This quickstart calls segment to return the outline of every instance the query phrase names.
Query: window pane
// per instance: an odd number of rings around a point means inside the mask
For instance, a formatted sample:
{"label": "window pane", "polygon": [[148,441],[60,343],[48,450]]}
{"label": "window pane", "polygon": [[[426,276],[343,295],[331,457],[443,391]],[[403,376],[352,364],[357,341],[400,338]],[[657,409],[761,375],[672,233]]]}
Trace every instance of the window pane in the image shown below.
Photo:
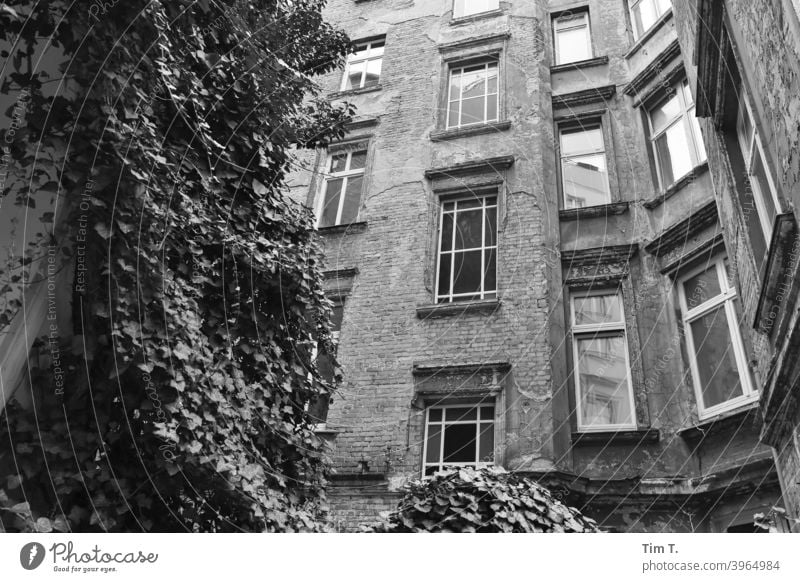
{"label": "window pane", "polygon": [[661,170],[662,182],[661,186],[665,188],[669,186],[692,169],[692,162],[689,150],[689,145],[683,123],[677,122],[656,140],[656,147],[659,164]]}
{"label": "window pane", "polygon": [[451,268],[452,254],[442,254],[440,257],[439,278],[438,283],[438,295],[448,295],[451,293],[450,286]]}
{"label": "window pane", "polygon": [[363,72],[365,68],[365,62],[362,62],[349,65],[347,78],[345,86],[345,90],[357,88],[361,88],[361,81]]}
{"label": "window pane", "polygon": [[327,181],[324,203],[321,214],[320,223],[322,227],[335,225],[337,217],[343,179],[331,179]]}
{"label": "window pane", "polygon": [[480,428],[478,459],[479,462],[490,463],[494,463],[494,427],[493,423],[481,423]]}
{"label": "window pane", "polygon": [[429,409],[429,422],[440,422],[442,419],[442,409],[439,408]]}
{"label": "window pane", "polygon": [[428,439],[426,445],[426,462],[433,463],[439,462],[441,443],[441,425],[429,425],[428,430]]}
{"label": "window pane", "polygon": [[308,413],[313,423],[324,423],[327,419],[330,401],[329,395],[325,394],[320,394],[313,397],[309,403],[308,408]]}
{"label": "window pane", "polygon": [[479,293],[481,284],[481,262],[482,250],[462,252],[454,254],[454,273],[453,294]]}
{"label": "window pane", "polygon": [[712,266],[705,271],[687,279],[684,283],[684,291],[688,310],[692,309],[719,295],[721,290],[717,273],[716,266]]}
{"label": "window pane", "polygon": [[341,217],[340,224],[348,224],[356,221],[358,214],[360,203],[362,188],[363,176],[353,176],[348,179],[344,203]]}
{"label": "window pane", "polygon": [[349,169],[352,170],[363,169],[365,165],[366,157],[366,151],[359,151],[357,152],[353,152],[352,155]]}
{"label": "window pane", "polygon": [[569,208],[599,205],[610,202],[610,194],[606,169],[605,154],[598,155],[580,156],[562,160],[562,178],[565,197],[565,207]]}
{"label": "window pane", "polygon": [[476,97],[478,98],[466,99],[461,102],[461,112],[460,125],[482,122],[485,120],[485,108],[486,102],[484,97]]}
{"label": "window pane", "polygon": [[442,251],[447,251],[452,249],[453,235],[453,213],[444,213],[442,216],[441,248]]}
{"label": "window pane", "polygon": [[341,172],[346,169],[347,159],[347,152],[343,152],[332,155],[331,159],[330,170],[331,173]]}
{"label": "window pane", "polygon": [[486,121],[496,121],[498,118],[498,98],[496,94],[487,96],[487,108]]}
{"label": "window pane", "polygon": [[453,425],[445,426],[444,437],[444,462],[474,462],[476,459],[476,428],[475,424],[457,424]]}
{"label": "window pane", "polygon": [[343,318],[343,305],[335,305],[333,308],[331,318],[331,331],[336,332],[340,331]]}
{"label": "window pane", "polygon": [[382,63],[382,59],[378,58],[367,61],[367,68],[364,87],[369,87],[379,85]]}
{"label": "window pane", "polygon": [[485,234],[485,246],[495,246],[496,242],[497,209],[495,207],[486,209],[485,214],[485,224],[484,228]]}
{"label": "window pane", "polygon": [[691,109],[688,113],[691,125],[693,136],[698,154],[698,163],[704,162],[707,158],[707,156],[698,119],[695,114],[695,109]]}
{"label": "window pane", "polygon": [[574,299],[575,323],[577,325],[600,324],[605,323],[622,323],[622,308],[619,295],[615,294],[597,295],[585,297],[577,297]]}
{"label": "window pane", "polygon": [[456,235],[455,244],[457,249],[480,248],[482,245],[482,228],[481,221],[483,213],[479,207],[479,209],[456,213]]}
{"label": "window pane", "polygon": [[449,106],[448,115],[448,121],[447,123],[448,127],[454,127],[459,125],[460,111],[460,102],[456,101],[457,102],[450,102]]}
{"label": "window pane", "polygon": [[706,409],[742,395],[743,393],[729,331],[727,317],[723,306],[720,306],[690,324],[692,339],[694,344],[695,358],[700,379],[703,404]]}
{"label": "window pane", "polygon": [[454,0],[454,11],[453,16],[456,18],[498,9],[499,5],[499,0]]}
{"label": "window pane", "polygon": [[674,94],[666,101],[661,104],[657,107],[650,111],[650,115],[653,133],[658,134],[673,121],[681,115],[681,109],[677,94]]}
{"label": "window pane", "polygon": [[484,199],[476,197],[471,198],[465,199],[457,201],[457,208],[459,211],[467,209],[482,207],[484,203]]}
{"label": "window pane", "polygon": [[625,350],[626,343],[623,337],[601,337],[603,338],[578,339],[578,367],[582,418],[581,426],[633,424],[633,419],[630,403],[630,397]]}
{"label": "window pane", "polygon": [[466,99],[476,97],[482,97],[486,91],[486,84],[485,86],[486,76],[485,70],[482,65],[478,70],[471,72],[465,72],[462,78],[462,98]]}
{"label": "window pane", "polygon": [[476,407],[450,407],[445,410],[445,421],[476,421],[478,412]]}
{"label": "window pane", "polygon": [[494,421],[494,406],[484,406],[480,408],[480,418],[485,421],[488,420]]}
{"label": "window pane", "polygon": [[496,64],[492,63],[493,64],[489,64],[487,74],[487,93],[498,93],[498,86],[497,82],[498,76],[498,70]]}
{"label": "window pane", "polygon": [[484,281],[484,291],[496,291],[496,250],[491,249],[486,251]]}
{"label": "window pane", "polygon": [[600,152],[604,150],[604,143],[601,127],[572,131],[561,131],[561,151],[562,157],[569,157],[578,154],[584,154],[594,152]]}
{"label": "window pane", "polygon": [[637,38],[651,27],[656,21],[661,14],[661,10],[658,4],[657,0],[642,0],[632,9],[635,31],[635,35]]}
{"label": "window pane", "polygon": [[591,54],[588,37],[589,31],[587,25],[582,27],[558,31],[556,36],[558,64],[570,63],[591,58]]}

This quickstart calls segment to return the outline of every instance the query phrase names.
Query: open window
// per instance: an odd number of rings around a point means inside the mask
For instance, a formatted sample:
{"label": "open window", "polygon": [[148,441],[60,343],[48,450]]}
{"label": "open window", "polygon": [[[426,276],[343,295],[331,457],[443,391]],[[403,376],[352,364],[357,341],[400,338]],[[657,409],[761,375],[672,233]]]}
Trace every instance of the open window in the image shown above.
{"label": "open window", "polygon": [[362,145],[357,147],[341,149],[329,152],[326,161],[324,178],[317,208],[317,226],[321,228],[339,225],[350,224],[357,221],[361,202],[367,156],[366,148]]}

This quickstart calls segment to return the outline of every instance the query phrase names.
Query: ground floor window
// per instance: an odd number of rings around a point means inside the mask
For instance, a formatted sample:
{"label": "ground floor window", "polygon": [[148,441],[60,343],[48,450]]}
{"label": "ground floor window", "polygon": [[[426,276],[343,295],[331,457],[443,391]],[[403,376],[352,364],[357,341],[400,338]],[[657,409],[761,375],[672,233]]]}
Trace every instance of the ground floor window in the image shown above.
{"label": "ground floor window", "polygon": [[440,406],[430,406],[426,412],[426,419],[424,449],[424,475],[431,475],[448,467],[478,467],[494,464],[495,408],[494,403]]}

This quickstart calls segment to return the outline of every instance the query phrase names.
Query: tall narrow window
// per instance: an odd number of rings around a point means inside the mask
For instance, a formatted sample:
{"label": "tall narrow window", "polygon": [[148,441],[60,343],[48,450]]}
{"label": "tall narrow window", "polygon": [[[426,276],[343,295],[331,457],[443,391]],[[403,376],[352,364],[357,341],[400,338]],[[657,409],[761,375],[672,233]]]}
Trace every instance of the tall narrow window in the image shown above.
{"label": "tall narrow window", "polygon": [[384,53],[385,37],[356,44],[355,52],[349,55],[341,85],[341,90],[350,90],[377,86],[380,82],[383,55]]}
{"label": "tall narrow window", "polygon": [[565,208],[579,208],[610,203],[610,193],[602,126],[597,125],[560,129],[561,174]]}
{"label": "tall narrow window", "polygon": [[437,282],[437,302],[447,302],[462,300],[492,299],[496,297],[497,224],[497,196],[473,197],[442,202],[439,238],[439,254]]}
{"label": "tall narrow window", "polygon": [[[336,354],[343,317],[343,304],[340,303],[334,306],[331,318],[331,333],[334,346],[334,353],[327,352],[319,347],[318,345],[313,355],[318,370],[320,374],[328,383],[333,384],[335,380],[335,369],[333,363],[333,358]],[[323,428],[327,420],[330,400],[330,396],[326,394],[320,395],[312,399],[308,406],[308,411],[309,415],[318,428]]]}
{"label": "tall narrow window", "polygon": [[572,298],[572,331],[574,374],[577,393],[576,398],[578,431],[636,429],[636,424],[622,299],[618,292],[611,293],[578,295]]}
{"label": "tall narrow window", "polygon": [[743,344],[740,336],[736,305],[737,295],[728,272],[727,259],[721,257],[686,274],[678,281],[679,295],[683,317],[683,328],[698,405],[699,415],[703,418],[734,408],[751,399],[754,395]]}
{"label": "tall narrow window", "polygon": [[634,36],[637,40],[654,25],[659,18],[671,8],[671,4],[670,0],[629,0],[631,19],[633,27]]}
{"label": "tall narrow window", "polygon": [[479,467],[494,464],[494,421],[495,409],[494,404],[479,404],[481,405],[434,406],[427,409],[426,416],[423,474],[430,475],[447,467]]}
{"label": "tall narrow window", "polygon": [[556,60],[556,64],[565,64],[590,59],[592,54],[589,20],[589,13],[585,11],[563,14],[553,19],[553,29]]}
{"label": "tall narrow window", "polygon": [[447,127],[452,128],[498,120],[498,64],[495,60],[475,64],[455,67],[450,70]]}
{"label": "tall narrow window", "polygon": [[756,129],[750,109],[744,94],[740,92],[736,129],[738,141],[744,162],[747,186],[752,195],[765,244],[769,247],[774,221],[780,207],[775,186],[768,168],[760,138]]}
{"label": "tall narrow window", "polygon": [[695,106],[687,81],[684,80],[671,87],[667,96],[654,107],[649,110],[650,136],[653,147],[661,188],[666,189],[698,165],[706,160],[706,154],[695,112]]}
{"label": "tall narrow window", "polygon": [[366,159],[366,150],[343,151],[331,152],[326,165],[327,171],[322,194],[320,206],[318,210],[318,227],[325,227],[356,222],[361,200]]}
{"label": "tall narrow window", "polygon": [[458,18],[472,15],[499,9],[499,0],[454,0],[453,9],[453,17]]}

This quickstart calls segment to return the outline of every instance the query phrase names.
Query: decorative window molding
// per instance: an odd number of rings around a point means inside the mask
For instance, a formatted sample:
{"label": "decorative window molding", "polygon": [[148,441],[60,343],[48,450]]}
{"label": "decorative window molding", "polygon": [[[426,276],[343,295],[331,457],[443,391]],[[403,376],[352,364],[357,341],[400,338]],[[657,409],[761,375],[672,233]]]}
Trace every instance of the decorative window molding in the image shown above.
{"label": "decorative window molding", "polygon": [[676,59],[680,57],[681,53],[679,42],[676,38],[650,62],[650,64],[634,77],[623,90],[623,94],[633,97],[644,98],[646,95],[645,88],[666,76],[665,73],[674,70],[669,65]]}
{"label": "decorative window molding", "polygon": [[425,177],[430,180],[453,178],[483,173],[488,174],[495,174],[509,168],[513,165],[515,160],[514,156],[509,155],[470,161],[460,163],[449,166],[429,169],[424,172]]}
{"label": "decorative window molding", "polygon": [[627,277],[629,273],[629,262],[638,253],[638,244],[607,246],[588,249],[583,249],[561,252],[561,262],[566,271],[565,284],[569,287],[575,289],[618,285],[619,281]]}
{"label": "decorative window molding", "polygon": [[786,311],[789,305],[793,305],[799,292],[795,277],[797,272],[800,252],[800,238],[798,234],[798,226],[793,212],[787,212],[776,217],[769,248],[769,252],[763,272],[762,284],[754,317],[754,328],[772,337],[777,322],[779,324],[781,311]]}
{"label": "decorative window molding", "polygon": [[386,39],[385,35],[376,38],[359,41],[354,43],[354,52],[348,55],[347,61],[340,85],[339,92],[355,91],[380,86],[382,63]]}
{"label": "decorative window molding", "polygon": [[[445,43],[438,45],[438,50],[443,56],[446,62],[450,62],[454,60],[465,60],[469,58],[477,58],[486,57],[501,51],[505,43],[511,36],[510,32],[506,32],[487,34],[475,36],[466,39]],[[476,47],[483,51],[475,51]]]}
{"label": "decorative window molding", "polygon": [[564,94],[552,95],[552,104],[554,109],[565,108],[570,108],[597,103],[606,103],[616,94],[616,85],[608,85]]}
{"label": "decorative window molding", "polygon": [[564,71],[589,68],[597,66],[607,65],[609,62],[609,57],[606,55],[601,56],[579,61],[566,63],[552,66],[550,69],[551,74],[559,73]]}
{"label": "decorative window molding", "polygon": [[669,227],[644,247],[645,251],[658,257],[662,257],[678,248],[683,246],[692,238],[718,222],[718,215],[716,201],[712,200],[682,220]]}
{"label": "decorative window molding", "polygon": [[698,416],[702,420],[756,401],[758,395],[753,387],[743,342],[739,330],[739,319],[736,307],[737,296],[724,254],[681,274],[677,281],[679,302],[682,315],[683,333],[697,402]]}

